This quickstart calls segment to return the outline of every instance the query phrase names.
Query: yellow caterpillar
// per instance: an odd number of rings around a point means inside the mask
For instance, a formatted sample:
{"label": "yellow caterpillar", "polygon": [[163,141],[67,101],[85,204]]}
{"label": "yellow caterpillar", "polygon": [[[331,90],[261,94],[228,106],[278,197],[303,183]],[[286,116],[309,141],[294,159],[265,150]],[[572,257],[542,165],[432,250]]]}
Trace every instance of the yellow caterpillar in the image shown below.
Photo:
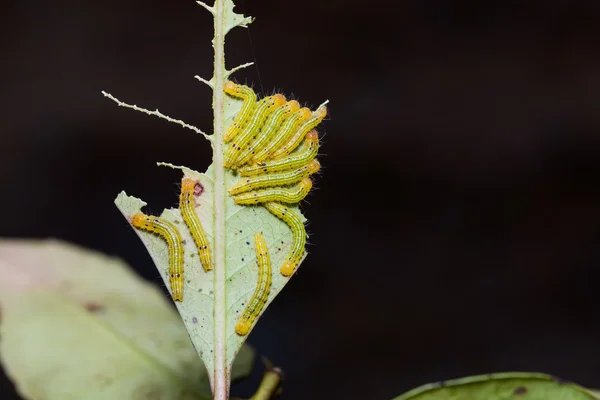
{"label": "yellow caterpillar", "polygon": [[231,195],[236,195],[244,192],[269,187],[279,187],[294,184],[301,180],[303,178],[313,174],[320,170],[320,163],[315,159],[305,165],[293,170],[282,172],[243,178],[228,190]]}
{"label": "yellow caterpillar", "polygon": [[241,109],[236,115],[232,123],[224,135],[224,142],[226,143],[230,141],[238,135],[246,125],[248,119],[254,111],[256,104],[256,94],[250,87],[236,84],[230,81],[227,81],[224,86],[224,91],[228,94],[234,97],[241,98],[243,101]]}
{"label": "yellow caterpillar", "polygon": [[301,125],[296,132],[294,132],[281,148],[277,149],[270,157],[274,159],[280,158],[289,154],[298,147],[298,146],[304,139],[307,133],[313,129],[324,119],[327,114],[327,110],[324,105],[314,112],[312,116]]}
{"label": "yellow caterpillar", "polygon": [[248,146],[248,145],[258,133],[268,116],[278,108],[283,106],[286,102],[285,96],[277,94],[272,96],[266,97],[257,103],[244,128],[242,129],[240,134],[235,137],[235,141],[231,142],[225,154],[224,167],[229,168],[237,168],[237,160],[242,150]]}
{"label": "yellow caterpillar", "polygon": [[263,309],[268,299],[271,288],[272,276],[271,262],[264,236],[260,233],[255,233],[255,241],[256,253],[258,264],[258,282],[255,290],[250,300],[247,304],[242,315],[235,326],[235,330],[237,334],[242,336],[247,335],[251,328]]}
{"label": "yellow caterpillar", "polygon": [[238,157],[236,163],[239,166],[246,164],[259,150],[264,148],[267,143],[271,142],[276,135],[277,135],[282,124],[291,114],[297,111],[300,107],[298,102],[294,100],[288,102],[282,107],[277,109],[271,114],[267,118],[255,139],[249,143],[247,147],[241,151],[241,153]]}
{"label": "yellow caterpillar", "polygon": [[134,227],[146,231],[158,234],[167,242],[169,258],[169,267],[170,283],[172,294],[174,301],[183,301],[184,265],[184,249],[181,236],[178,230],[174,224],[164,218],[153,216],[149,216],[139,212],[133,216],[131,222]]}
{"label": "yellow caterpillar", "polygon": [[312,182],[309,177],[305,177],[298,184],[291,187],[279,187],[252,191],[233,196],[233,199],[236,204],[250,205],[269,202],[294,203],[298,203],[307,196],[312,186]]}
{"label": "yellow caterpillar", "polygon": [[183,178],[180,196],[180,209],[183,219],[191,234],[197,247],[199,256],[204,269],[207,272],[213,269],[211,254],[210,243],[198,217],[195,211],[195,201],[194,192],[196,184],[195,180],[191,178]]}
{"label": "yellow caterpillar", "polygon": [[319,141],[317,131],[312,131],[307,134],[302,146],[297,151],[286,157],[270,161],[260,162],[254,165],[241,168],[238,171],[241,176],[254,176],[284,171],[294,169],[306,165],[317,156],[319,148]]}
{"label": "yellow caterpillar", "polygon": [[293,238],[290,252],[284,264],[280,269],[281,274],[287,277],[293,273],[304,256],[306,241],[307,236],[304,225],[299,216],[292,211],[287,207],[281,204],[273,202],[264,203],[264,207],[270,212],[289,226],[293,234]]}
{"label": "yellow caterpillar", "polygon": [[297,130],[302,123],[311,117],[311,113],[309,109],[304,107],[292,114],[292,115],[281,127],[281,128],[273,138],[274,139],[258,152],[252,159],[252,163],[258,163],[268,159],[273,153],[286,143]]}

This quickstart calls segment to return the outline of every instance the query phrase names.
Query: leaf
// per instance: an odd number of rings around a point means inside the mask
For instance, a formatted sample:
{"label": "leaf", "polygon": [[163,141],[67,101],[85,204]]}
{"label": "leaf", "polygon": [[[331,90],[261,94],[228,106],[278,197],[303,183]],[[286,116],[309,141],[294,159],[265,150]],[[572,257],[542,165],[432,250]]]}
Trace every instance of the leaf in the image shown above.
{"label": "leaf", "polygon": [[[278,266],[283,265],[292,240],[292,234],[289,227],[262,207],[237,206],[230,197],[226,195],[226,229],[227,255],[225,291],[226,295],[226,328],[227,364],[231,363],[247,337],[235,334],[235,324],[243,311],[245,304],[254,292],[258,279],[258,270],[253,237],[255,232],[262,232],[268,245],[274,271],[271,290],[267,305],[273,300],[289,280],[280,274]],[[162,211],[161,216],[173,222],[180,228],[180,232],[185,242],[185,278],[184,301],[175,303],[190,334],[191,339],[209,371],[214,368],[214,335],[215,325],[213,317],[214,303],[214,273],[203,271],[194,242],[182,219],[179,209],[173,208]],[[204,190],[198,201],[197,212],[210,241],[214,241],[213,187],[211,177],[212,165],[204,175],[184,167],[174,167],[182,170],[184,177],[191,177],[200,181]],[[166,242],[156,235],[136,230],[152,257],[166,285],[169,285],[169,256]],[[147,204],[141,200],[121,192],[115,202],[124,215],[129,218]],[[229,187],[240,178],[226,171],[226,186]],[[296,206],[295,212],[300,213]]]}
{"label": "leaf", "polygon": [[[236,206],[226,191],[239,178],[223,167],[225,148],[223,138],[225,131],[241,107],[241,101],[225,96],[224,85],[232,73],[253,64],[247,63],[227,70],[225,66],[225,36],[234,26],[246,27],[252,22],[252,18],[233,12],[234,4],[232,0],[214,0],[214,5],[210,6],[202,2],[197,2],[214,16],[214,72],[210,79],[194,77],[213,89],[213,134],[209,136],[201,130],[180,120],[166,116],[157,110],[152,111],[122,102],[107,92],[102,93],[121,106],[162,118],[199,133],[211,143],[213,151],[212,163],[204,174],[188,168],[162,163],[159,164],[182,170],[184,177],[195,179],[203,188],[195,209],[207,237],[212,246],[212,270],[205,272],[202,267],[194,243],[178,209],[168,209],[163,211],[160,216],[174,223],[183,239],[184,248],[183,299],[177,293],[178,307],[196,350],[207,367],[215,400],[224,400],[228,398],[232,362],[248,335],[239,337],[233,328],[258,284],[256,260],[253,237],[258,231],[264,234],[274,271],[280,269],[292,244],[292,233],[286,225],[262,207]],[[170,287],[169,268],[169,249],[163,238],[155,236],[152,232],[136,230],[153,259],[166,285]],[[147,203],[121,192],[115,200],[117,206],[131,224],[132,219]],[[260,315],[290,279],[274,273],[269,297]],[[290,207],[301,220],[305,220],[297,207]],[[171,243],[179,243],[176,237]]]}
{"label": "leaf", "polygon": [[[58,241],[1,240],[0,245],[0,303],[2,314],[0,352],[5,369],[23,397],[31,399],[196,399],[210,399],[209,379],[195,352],[180,318],[157,288],[136,276],[123,261]],[[251,371],[254,351],[246,347],[239,355],[233,377],[245,376]]]}
{"label": "leaf", "polygon": [[[179,120],[166,116],[158,111],[151,111],[124,103],[107,93],[103,93],[119,105],[159,117],[193,130],[202,135],[211,142],[213,150],[213,162],[203,174],[186,167],[178,167],[165,163],[160,164],[181,170],[184,177],[194,178],[202,185],[203,190],[196,205],[196,210],[204,230],[212,246],[213,270],[204,272],[194,242],[177,208],[164,210],[160,216],[174,223],[183,237],[184,247],[184,280],[183,301],[176,304],[190,335],[195,348],[205,365],[209,375],[215,399],[223,400],[228,398],[231,365],[247,337],[236,335],[234,327],[257,285],[258,275],[253,237],[256,232],[262,232],[268,247],[273,268],[276,272],[284,262],[292,242],[292,233],[288,226],[262,207],[237,206],[226,191],[239,178],[223,167],[224,144],[223,137],[225,130],[241,107],[241,101],[225,96],[223,86],[232,73],[251,64],[244,64],[227,71],[225,67],[225,35],[236,26],[246,27],[253,19],[233,12],[234,4],[232,0],[215,0],[213,6],[197,2],[214,16],[214,73],[212,79],[196,78],[210,87],[213,91],[214,124],[212,137],[207,135],[199,129]],[[167,242],[150,232],[136,230],[151,256],[165,283],[169,287],[169,254]],[[143,201],[121,192],[114,202],[128,221],[147,204]],[[261,314],[289,280],[278,273],[273,274],[272,284],[269,297]],[[304,219],[297,207],[291,207],[294,212]]]}
{"label": "leaf", "polygon": [[525,372],[508,372],[475,376],[429,384],[414,389],[394,399],[395,400],[497,400],[513,399],[534,400],[590,400],[599,399],[592,392],[573,383],[568,382],[546,374]]}

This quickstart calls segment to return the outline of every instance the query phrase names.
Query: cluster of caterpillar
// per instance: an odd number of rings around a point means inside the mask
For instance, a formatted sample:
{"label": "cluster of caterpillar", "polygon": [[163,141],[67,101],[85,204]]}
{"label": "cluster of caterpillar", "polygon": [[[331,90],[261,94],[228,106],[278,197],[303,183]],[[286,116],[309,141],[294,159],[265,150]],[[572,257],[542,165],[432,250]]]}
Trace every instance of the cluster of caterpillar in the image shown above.
{"label": "cluster of caterpillar", "polygon": [[[314,129],[327,115],[326,107],[322,106],[312,113],[308,108],[301,108],[296,100],[287,101],[281,93],[258,100],[252,88],[229,81],[223,86],[226,93],[243,101],[241,109],[224,136],[225,143],[230,143],[225,154],[224,167],[237,171],[241,179],[228,190],[236,204],[262,206],[289,226],[293,235],[291,250],[280,270],[281,274],[287,277],[292,275],[304,255],[307,236],[302,219],[285,205],[302,201],[313,187],[310,176],[320,170],[320,165],[316,158],[319,147],[318,133]],[[157,234],[166,241],[169,253],[169,271],[171,291],[174,301],[183,301],[184,275],[184,249],[182,237],[176,225],[163,218],[144,214],[140,212],[132,216],[131,223],[137,229]],[[256,233],[255,240],[259,271],[258,285],[242,316],[235,327],[238,335],[246,335],[265,305],[270,291],[272,275],[268,250],[262,234]],[[195,243],[203,268],[207,272],[213,269],[210,243],[195,210],[195,191],[197,180],[183,177],[179,205],[183,220]]]}
{"label": "cluster of caterpillar", "polygon": [[[169,271],[171,292],[174,301],[183,302],[184,272],[184,249],[182,237],[177,227],[171,222],[162,217],[151,216],[138,212],[131,217],[131,224],[138,229],[157,234],[167,242],[169,258]],[[183,220],[191,235],[196,245],[203,269],[207,272],[213,269],[210,246],[207,236],[195,211],[195,192],[197,181],[191,178],[183,178],[182,182],[179,207]]]}
{"label": "cluster of caterpillar", "polygon": [[233,97],[241,99],[243,103],[233,122],[224,135],[224,141],[229,144],[225,153],[224,167],[237,171],[242,178],[228,190],[236,204],[245,205],[261,205],[289,226],[293,234],[293,240],[291,250],[284,264],[280,269],[281,274],[288,277],[292,274],[303,257],[306,240],[306,232],[300,217],[284,205],[297,203],[304,199],[312,188],[312,181],[310,176],[320,170],[320,165],[316,158],[319,147],[318,133],[314,128],[327,116],[327,108],[322,106],[312,113],[308,108],[301,108],[296,100],[287,101],[281,93],[266,97],[258,101],[255,92],[249,87],[228,81],[224,86],[224,92]]}
{"label": "cluster of caterpillar", "polygon": [[[290,252],[280,270],[281,274],[287,277],[291,276],[304,256],[307,235],[301,217],[285,205],[299,202],[307,196],[312,187],[311,176],[320,170],[320,164],[316,159],[319,147],[318,133],[314,128],[327,116],[327,108],[322,106],[312,113],[308,108],[301,108],[296,100],[287,101],[281,93],[266,97],[258,101],[255,92],[249,87],[229,81],[224,85],[224,92],[231,96],[242,100],[242,106],[224,136],[224,142],[229,144],[225,152],[224,167],[237,171],[241,179],[227,190],[235,203],[241,205],[260,205],[288,225],[292,232],[293,238]],[[256,251],[259,269],[257,286],[235,328],[237,334],[243,336],[247,334],[267,302],[272,280],[270,259],[263,235],[258,232],[255,236]]]}

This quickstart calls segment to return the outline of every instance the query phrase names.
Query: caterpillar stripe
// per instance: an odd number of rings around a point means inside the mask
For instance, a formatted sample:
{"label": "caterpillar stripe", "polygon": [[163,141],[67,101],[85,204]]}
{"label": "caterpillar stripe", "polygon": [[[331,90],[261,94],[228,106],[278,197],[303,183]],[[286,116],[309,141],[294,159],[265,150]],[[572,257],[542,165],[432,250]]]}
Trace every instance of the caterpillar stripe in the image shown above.
{"label": "caterpillar stripe", "polygon": [[285,119],[289,118],[291,114],[299,110],[300,107],[298,102],[294,100],[288,102],[282,107],[277,109],[271,114],[268,117],[261,128],[260,131],[253,141],[251,141],[247,147],[241,151],[241,153],[238,157],[236,163],[239,166],[246,164],[258,151],[264,148],[266,144],[273,140],[273,138],[278,132]]}
{"label": "caterpillar stripe", "polygon": [[241,336],[247,335],[256,320],[262,311],[267,301],[271,289],[272,275],[271,262],[264,236],[260,233],[255,233],[255,241],[256,253],[258,264],[258,284],[250,300],[244,310],[242,315],[235,326],[236,333]]}
{"label": "caterpillar stripe", "polygon": [[327,114],[327,109],[324,105],[317,110],[313,113],[312,117],[302,124],[299,128],[290,138],[283,146],[273,153],[270,157],[274,159],[280,158],[286,156],[296,149],[304,139],[307,133],[313,129],[324,119]]}
{"label": "caterpillar stripe", "polygon": [[280,269],[281,274],[287,277],[293,273],[304,256],[307,236],[304,225],[299,216],[287,207],[281,204],[273,202],[264,203],[264,207],[270,212],[289,226],[293,235],[291,250],[284,264]]}
{"label": "caterpillar stripe", "polygon": [[184,257],[184,249],[181,236],[175,225],[166,219],[154,216],[149,216],[140,212],[135,214],[132,218],[131,224],[138,229],[158,234],[167,242],[169,258],[169,267],[170,283],[172,294],[174,301],[183,301]]}
{"label": "caterpillar stripe", "polygon": [[252,114],[256,106],[256,94],[250,87],[236,84],[230,81],[227,81],[224,86],[225,93],[237,98],[241,98],[243,102],[240,110],[236,115],[232,123],[224,135],[224,142],[227,143],[237,136],[243,129],[246,125],[248,119]]}
{"label": "caterpillar stripe", "polygon": [[180,209],[183,219],[191,234],[197,247],[199,256],[204,269],[207,272],[213,269],[211,254],[210,243],[195,210],[195,200],[194,193],[196,184],[196,180],[189,178],[183,178],[180,196]]}
{"label": "caterpillar stripe", "polygon": [[286,186],[296,183],[305,177],[314,174],[320,170],[320,163],[315,159],[308,164],[293,170],[289,171],[243,178],[234,185],[228,190],[231,195],[235,195],[252,190],[270,187]]}
{"label": "caterpillar stripe", "polygon": [[252,163],[258,163],[268,159],[270,155],[286,143],[297,130],[302,123],[311,117],[311,111],[307,108],[302,108],[296,112],[287,120],[283,123],[278,133],[274,136],[272,141],[269,143],[252,158]]}
{"label": "caterpillar stripe", "polygon": [[297,168],[307,164],[317,156],[319,147],[318,135],[316,131],[312,131],[307,134],[303,144],[298,150],[287,157],[258,163],[254,165],[240,168],[239,173],[242,176],[253,176],[267,174],[284,171]]}
{"label": "caterpillar stripe", "polygon": [[275,94],[277,95],[266,97],[258,102],[251,116],[249,117],[246,125],[241,132],[229,146],[225,154],[224,166],[228,168],[237,168],[237,160],[243,149],[248,146],[248,145],[258,133],[265,121],[267,117],[279,107],[282,107],[286,101],[284,96],[280,94]]}
{"label": "caterpillar stripe", "polygon": [[307,196],[312,186],[311,178],[305,177],[298,184],[291,187],[279,187],[252,191],[233,196],[233,199],[236,204],[245,205],[250,205],[269,202],[294,203],[298,203]]}

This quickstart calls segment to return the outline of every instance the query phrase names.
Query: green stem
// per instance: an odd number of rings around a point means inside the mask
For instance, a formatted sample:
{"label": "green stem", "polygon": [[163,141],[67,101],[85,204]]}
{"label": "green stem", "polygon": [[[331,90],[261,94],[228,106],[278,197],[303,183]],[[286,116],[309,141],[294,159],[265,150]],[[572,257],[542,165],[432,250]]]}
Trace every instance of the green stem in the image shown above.
{"label": "green stem", "polygon": [[281,385],[283,378],[283,373],[280,368],[275,367],[267,370],[264,375],[260,385],[257,391],[250,400],[268,400],[272,398],[277,392]]}
{"label": "green stem", "polygon": [[223,165],[224,103],[224,94],[223,87],[226,71],[224,53],[226,14],[226,0],[215,0],[214,6],[214,31],[215,35],[213,40],[214,56],[213,93],[214,124],[213,157],[214,185],[214,233],[215,255],[214,278],[214,322],[215,326],[214,349],[214,373],[213,390],[214,400],[227,400],[229,396],[230,379],[226,356],[226,295],[225,291],[226,281],[226,251],[225,201],[226,197],[225,174]]}

